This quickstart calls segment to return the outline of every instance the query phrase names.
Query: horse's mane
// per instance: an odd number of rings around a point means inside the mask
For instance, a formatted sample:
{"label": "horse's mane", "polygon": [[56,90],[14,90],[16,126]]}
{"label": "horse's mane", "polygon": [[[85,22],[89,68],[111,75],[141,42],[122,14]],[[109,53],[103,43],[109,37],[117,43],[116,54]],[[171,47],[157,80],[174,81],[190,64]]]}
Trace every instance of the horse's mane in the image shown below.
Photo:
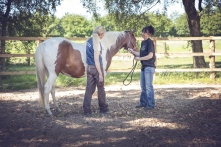
{"label": "horse's mane", "polygon": [[116,40],[121,38],[126,36],[124,35],[126,34],[125,31],[115,32],[109,31],[111,32],[106,32],[104,36],[101,40],[102,47],[105,49],[110,49],[110,47],[116,44]]}

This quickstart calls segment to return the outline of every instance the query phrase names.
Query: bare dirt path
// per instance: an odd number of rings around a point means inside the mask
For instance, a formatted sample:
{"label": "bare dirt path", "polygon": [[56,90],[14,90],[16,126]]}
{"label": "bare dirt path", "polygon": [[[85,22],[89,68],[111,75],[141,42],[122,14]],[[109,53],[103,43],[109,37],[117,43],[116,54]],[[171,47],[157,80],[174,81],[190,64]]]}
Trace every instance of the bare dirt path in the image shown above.
{"label": "bare dirt path", "polygon": [[59,105],[62,110],[60,114],[55,113],[52,100],[50,102],[53,114],[53,117],[48,117],[42,112],[37,100],[38,96],[38,89],[32,89],[0,93],[0,146],[3,147],[54,147],[73,147],[77,146],[100,147],[131,147],[136,146],[140,147],[144,146],[153,147],[167,146],[182,147],[215,147],[221,146],[221,98],[219,90],[221,86],[217,85],[154,85],[156,104],[156,110],[146,111],[142,109],[136,109],[135,106],[139,103],[140,89],[139,85],[122,86],[120,85],[112,85],[106,87],[107,100],[110,108],[115,112],[107,115],[99,114],[97,100],[97,94],[93,94],[92,107],[93,113],[92,117],[84,117],[82,109],[82,105],[85,87],[56,88],[56,95]]}

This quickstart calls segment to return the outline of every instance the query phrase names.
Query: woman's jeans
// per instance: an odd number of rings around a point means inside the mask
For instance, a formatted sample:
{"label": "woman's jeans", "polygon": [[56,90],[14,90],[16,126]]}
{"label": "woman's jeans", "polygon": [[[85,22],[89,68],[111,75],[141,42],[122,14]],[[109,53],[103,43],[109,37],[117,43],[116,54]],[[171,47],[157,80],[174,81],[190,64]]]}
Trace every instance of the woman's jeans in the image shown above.
{"label": "woman's jeans", "polygon": [[140,105],[143,106],[154,109],[155,108],[155,104],[154,93],[152,82],[153,82],[153,77],[155,70],[155,68],[153,67],[146,67],[143,72],[141,69],[140,82],[142,92],[141,90],[140,102]]}

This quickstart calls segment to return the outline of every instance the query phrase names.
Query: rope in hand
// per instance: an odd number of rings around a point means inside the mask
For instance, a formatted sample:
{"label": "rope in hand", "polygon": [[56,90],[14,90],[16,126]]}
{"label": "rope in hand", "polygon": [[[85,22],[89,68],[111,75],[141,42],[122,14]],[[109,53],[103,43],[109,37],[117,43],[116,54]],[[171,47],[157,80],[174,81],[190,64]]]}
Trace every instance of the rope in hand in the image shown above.
{"label": "rope in hand", "polygon": [[[132,77],[137,64],[137,60],[135,64],[134,65],[135,56],[134,54],[133,64],[132,69],[123,81],[123,83],[126,87],[127,86],[132,82]],[[127,84],[124,83],[126,79],[127,79],[130,74],[132,75],[131,76],[131,79],[129,83]],[[132,73],[133,74],[131,74],[131,73]]]}

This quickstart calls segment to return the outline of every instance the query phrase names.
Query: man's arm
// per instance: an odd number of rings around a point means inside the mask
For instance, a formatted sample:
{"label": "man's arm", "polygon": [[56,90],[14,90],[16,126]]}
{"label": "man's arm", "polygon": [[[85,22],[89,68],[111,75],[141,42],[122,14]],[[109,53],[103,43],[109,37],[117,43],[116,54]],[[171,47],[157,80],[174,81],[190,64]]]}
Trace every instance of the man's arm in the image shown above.
{"label": "man's arm", "polygon": [[99,82],[102,82],[103,81],[103,77],[102,72],[100,66],[99,56],[100,54],[100,50],[94,50],[94,57],[96,69],[98,70],[99,76]]}

